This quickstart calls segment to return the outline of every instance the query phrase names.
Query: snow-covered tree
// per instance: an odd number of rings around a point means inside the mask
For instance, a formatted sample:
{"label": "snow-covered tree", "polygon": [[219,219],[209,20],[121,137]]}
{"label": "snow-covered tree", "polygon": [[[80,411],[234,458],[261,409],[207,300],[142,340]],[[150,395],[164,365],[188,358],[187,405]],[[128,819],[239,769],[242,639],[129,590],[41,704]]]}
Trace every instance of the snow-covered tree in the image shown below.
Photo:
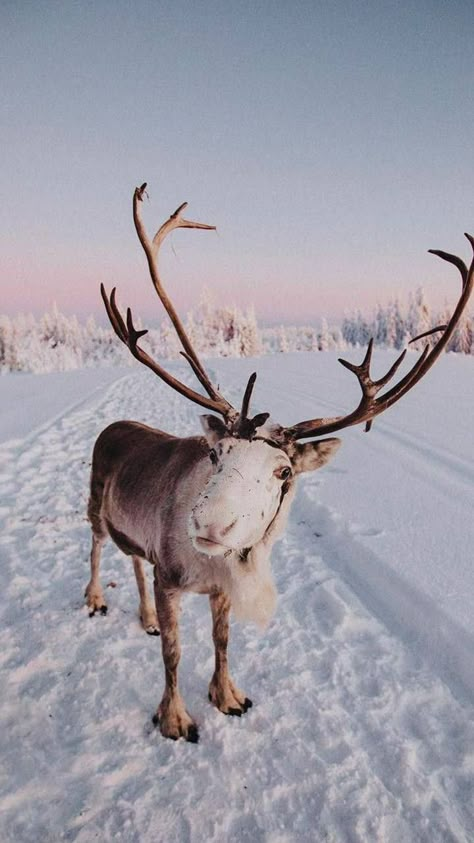
{"label": "snow-covered tree", "polygon": [[289,349],[288,346],[287,334],[286,333],[285,326],[281,325],[278,330],[278,340],[277,351],[283,353],[287,353]]}
{"label": "snow-covered tree", "polygon": [[355,317],[354,313],[349,313],[345,312],[342,327],[342,336],[344,340],[347,345],[352,346],[356,346],[358,342],[356,334],[356,330]]}
{"label": "snow-covered tree", "polygon": [[330,339],[329,330],[326,318],[323,317],[321,321],[321,326],[318,335],[318,351],[325,351],[329,350],[330,346]]}
{"label": "snow-covered tree", "polygon": [[378,303],[375,315],[374,324],[374,339],[376,346],[383,347],[388,347],[388,308],[384,308]]}
{"label": "snow-covered tree", "polygon": [[19,369],[17,350],[17,333],[14,321],[5,315],[0,317],[0,371],[15,371]]}
{"label": "snow-covered tree", "polygon": [[[403,310],[398,298],[383,308],[380,304],[372,318],[359,312],[345,315],[341,328],[329,326],[325,318],[318,329],[310,325],[260,329],[253,308],[244,311],[235,305],[216,307],[209,293],[205,291],[196,312],[188,314],[186,325],[191,341],[201,357],[224,356],[253,356],[264,353],[342,349],[348,346],[365,346],[373,334],[378,346],[403,348],[414,335],[429,329],[432,325],[448,323],[453,311],[447,306],[436,318],[432,317],[421,287],[410,301],[408,310]],[[0,372],[15,371],[43,372],[101,365],[133,365],[133,358],[109,327],[103,328],[91,317],[82,325],[75,316],[64,316],[55,305],[37,321],[33,316],[18,315],[14,317],[0,316]],[[158,329],[151,329],[140,341],[154,358],[175,358],[179,356],[180,344],[173,326],[167,319]],[[448,350],[470,354],[474,353],[472,316],[466,314],[460,321],[448,345]],[[137,318],[135,327],[140,328],[140,322]]]}
{"label": "snow-covered tree", "polygon": [[396,347],[397,341],[397,307],[395,302],[390,301],[385,311],[385,324],[384,328],[385,340],[385,346],[388,348],[392,348]]}
{"label": "snow-covered tree", "polygon": [[253,307],[249,308],[240,321],[239,328],[239,333],[240,353],[242,357],[257,356],[260,354],[262,349],[255,312]]}
{"label": "snow-covered tree", "polygon": [[[410,297],[408,311],[405,326],[406,332],[411,339],[427,331],[432,327],[429,307],[425,295],[423,288],[419,287],[416,291],[414,297]],[[412,344],[412,348],[416,350],[422,350],[426,343],[426,339],[422,339]]]}

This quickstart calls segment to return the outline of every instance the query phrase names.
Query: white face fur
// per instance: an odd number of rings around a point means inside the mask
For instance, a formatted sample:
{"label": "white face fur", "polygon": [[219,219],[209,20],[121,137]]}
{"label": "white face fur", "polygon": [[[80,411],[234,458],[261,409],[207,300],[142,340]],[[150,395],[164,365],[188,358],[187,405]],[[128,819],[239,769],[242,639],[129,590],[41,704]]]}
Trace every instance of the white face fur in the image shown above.
{"label": "white face fur", "polygon": [[291,458],[286,451],[258,438],[250,441],[226,434],[223,424],[213,416],[202,416],[201,420],[208,441],[213,472],[193,508],[189,522],[189,534],[196,549],[209,556],[219,556],[231,550],[237,551],[252,547],[261,540],[278,512],[282,498],[282,493],[297,473],[318,468],[326,462],[339,446],[340,440],[334,439],[301,445],[292,446]]}

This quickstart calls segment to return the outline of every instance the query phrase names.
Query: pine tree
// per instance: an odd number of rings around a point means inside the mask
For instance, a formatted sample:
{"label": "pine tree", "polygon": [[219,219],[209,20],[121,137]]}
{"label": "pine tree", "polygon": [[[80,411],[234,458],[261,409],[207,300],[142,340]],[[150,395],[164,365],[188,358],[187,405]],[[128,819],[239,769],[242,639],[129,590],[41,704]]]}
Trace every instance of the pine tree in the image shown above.
{"label": "pine tree", "polygon": [[277,350],[282,353],[287,353],[289,349],[288,348],[288,344],[286,332],[285,328],[282,324],[278,330],[278,345]]}
{"label": "pine tree", "polygon": [[385,311],[385,342],[387,348],[395,348],[397,340],[397,326],[396,307],[395,303],[391,301]]}
{"label": "pine tree", "polygon": [[[428,330],[432,327],[429,308],[425,296],[423,288],[419,287],[416,291],[414,297],[410,297],[409,305],[405,328],[410,340]],[[422,350],[426,343],[426,339],[422,339],[411,345],[416,350]]]}
{"label": "pine tree", "polygon": [[406,326],[406,321],[403,315],[398,297],[397,297],[393,304],[393,316],[395,328],[395,348],[400,349],[404,348],[406,344],[408,334]]}
{"label": "pine tree", "polygon": [[355,312],[348,313],[346,312],[343,319],[342,328],[342,335],[345,342],[350,346],[356,346],[357,342],[355,316]]}
{"label": "pine tree", "polygon": [[374,325],[374,339],[376,346],[387,347],[388,345],[388,330],[387,309],[382,308],[382,305],[378,304],[375,316]]}
{"label": "pine tree", "polygon": [[319,351],[325,351],[329,350],[330,345],[330,341],[329,332],[327,321],[324,316],[321,321],[321,327],[318,334],[318,347]]}
{"label": "pine tree", "polygon": [[16,371],[18,368],[18,364],[16,352],[15,335],[15,329],[14,324],[10,318],[6,315],[0,317],[0,371]]}
{"label": "pine tree", "polygon": [[240,344],[241,356],[245,357],[258,356],[261,352],[261,344],[255,312],[253,306],[246,311],[239,325]]}

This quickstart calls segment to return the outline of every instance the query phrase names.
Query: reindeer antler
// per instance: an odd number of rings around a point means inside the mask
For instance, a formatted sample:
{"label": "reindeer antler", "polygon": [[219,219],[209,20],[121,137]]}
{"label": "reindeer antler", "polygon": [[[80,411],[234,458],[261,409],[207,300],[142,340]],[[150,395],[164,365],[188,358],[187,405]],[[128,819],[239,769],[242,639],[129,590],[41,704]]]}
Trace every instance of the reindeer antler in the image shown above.
{"label": "reindeer antler", "polygon": [[141,217],[141,205],[148,184],[145,183],[135,189],[133,197],[133,216],[137,233],[146,255],[151,278],[155,289],[174,326],[184,350],[182,354],[191,366],[196,376],[208,394],[208,398],[196,392],[175,378],[164,369],[146,352],[138,346],[138,340],[148,332],[147,330],[136,331],[131,312],[128,308],[126,324],[115,302],[115,287],[109,299],[102,284],[101,293],[111,325],[119,338],[129,349],[134,357],[153,371],[170,386],[197,404],[222,415],[226,420],[234,421],[238,414],[234,408],[220,393],[212,383],[191,343],[183,325],[161,282],[158,270],[158,254],[162,242],[171,231],[177,228],[188,228],[210,230],[215,230],[215,226],[205,224],[184,219],[181,214],[188,203],[183,203],[157,231],[152,241],[150,242]]}
{"label": "reindeer antler", "polygon": [[248,417],[251,397],[257,376],[256,371],[250,375],[243,398],[241,409],[239,414],[233,426],[233,431],[236,436],[247,439],[252,439],[256,432],[257,428],[265,424],[270,415],[269,413],[260,413],[252,418]]}
{"label": "reindeer antler", "polygon": [[[377,398],[377,394],[393,377],[405,356],[405,349],[385,375],[375,382],[370,375],[370,364],[374,339],[370,340],[363,362],[358,366],[340,358],[339,362],[357,376],[362,392],[360,403],[354,411],[346,415],[327,418],[316,418],[300,422],[289,428],[284,429],[283,434],[286,438],[295,440],[328,434],[359,423],[366,422],[366,430],[370,430],[372,420],[395,403],[413,387],[428,371],[447,345],[466,307],[474,285],[474,256],[469,269],[460,257],[438,250],[429,250],[429,252],[455,265],[460,272],[462,279],[462,292],[453,314],[447,325],[438,326],[420,335],[416,339],[440,331],[444,333],[431,350],[427,343],[421,355],[408,373],[386,393]],[[465,234],[471,245],[474,253],[474,237]]]}
{"label": "reindeer antler", "polygon": [[[189,228],[216,230],[213,226],[184,219],[181,215],[188,203],[183,203],[157,231],[150,242],[141,218],[141,205],[147,186],[145,182],[135,190],[133,198],[133,213],[136,230],[146,255],[153,285],[173,324],[183,347],[182,353],[210,398],[201,395],[169,374],[138,345],[138,340],[148,332],[135,329],[130,308],[125,322],[116,304],[114,287],[109,300],[102,284],[101,293],[109,318],[115,333],[137,359],[153,371],[173,388],[197,404],[220,414],[231,424],[237,435],[249,437],[268,419],[268,414],[261,414],[252,419],[248,418],[249,403],[256,376],[251,376],[246,388],[240,413],[224,398],[212,383],[192,345],[180,319],[160,280],[158,269],[158,255],[160,247],[167,234],[177,228]],[[376,396],[392,379],[405,357],[405,349],[382,378],[374,381],[369,373],[374,339],[369,342],[364,359],[359,366],[340,358],[340,363],[356,375],[362,391],[362,398],[354,411],[346,415],[303,421],[281,431],[281,435],[289,441],[324,435],[364,422],[368,431],[373,419],[397,401],[423,377],[446,347],[465,309],[474,285],[474,256],[469,269],[460,257],[438,250],[428,250],[433,254],[456,266],[462,276],[462,293],[449,323],[435,327],[415,337],[412,341],[442,331],[442,336],[431,350],[428,343],[418,360],[403,378],[383,395]],[[474,253],[474,237],[465,234],[469,241]]]}

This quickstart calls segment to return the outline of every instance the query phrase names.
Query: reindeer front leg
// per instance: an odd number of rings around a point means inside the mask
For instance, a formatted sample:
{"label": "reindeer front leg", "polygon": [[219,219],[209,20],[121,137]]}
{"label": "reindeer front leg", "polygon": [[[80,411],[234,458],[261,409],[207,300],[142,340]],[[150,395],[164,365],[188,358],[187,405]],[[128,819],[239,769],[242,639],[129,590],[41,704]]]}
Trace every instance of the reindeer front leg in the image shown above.
{"label": "reindeer front leg", "polygon": [[252,705],[252,701],[233,684],[228,671],[227,651],[229,632],[229,617],[231,602],[229,597],[222,592],[215,592],[210,594],[210,602],[213,621],[213,639],[215,647],[215,670],[209,686],[209,699],[219,710],[228,715],[242,716]]}
{"label": "reindeer front leg", "polygon": [[180,656],[180,648],[178,622],[178,617],[180,598],[180,593],[175,591],[167,591],[162,589],[155,572],[154,586],[156,606],[161,634],[162,650],[165,672],[165,688],[162,700],[153,719],[154,725],[159,725],[162,735],[175,740],[182,736],[189,742],[197,743],[199,738],[197,726],[187,712],[179,692],[177,675]]}

